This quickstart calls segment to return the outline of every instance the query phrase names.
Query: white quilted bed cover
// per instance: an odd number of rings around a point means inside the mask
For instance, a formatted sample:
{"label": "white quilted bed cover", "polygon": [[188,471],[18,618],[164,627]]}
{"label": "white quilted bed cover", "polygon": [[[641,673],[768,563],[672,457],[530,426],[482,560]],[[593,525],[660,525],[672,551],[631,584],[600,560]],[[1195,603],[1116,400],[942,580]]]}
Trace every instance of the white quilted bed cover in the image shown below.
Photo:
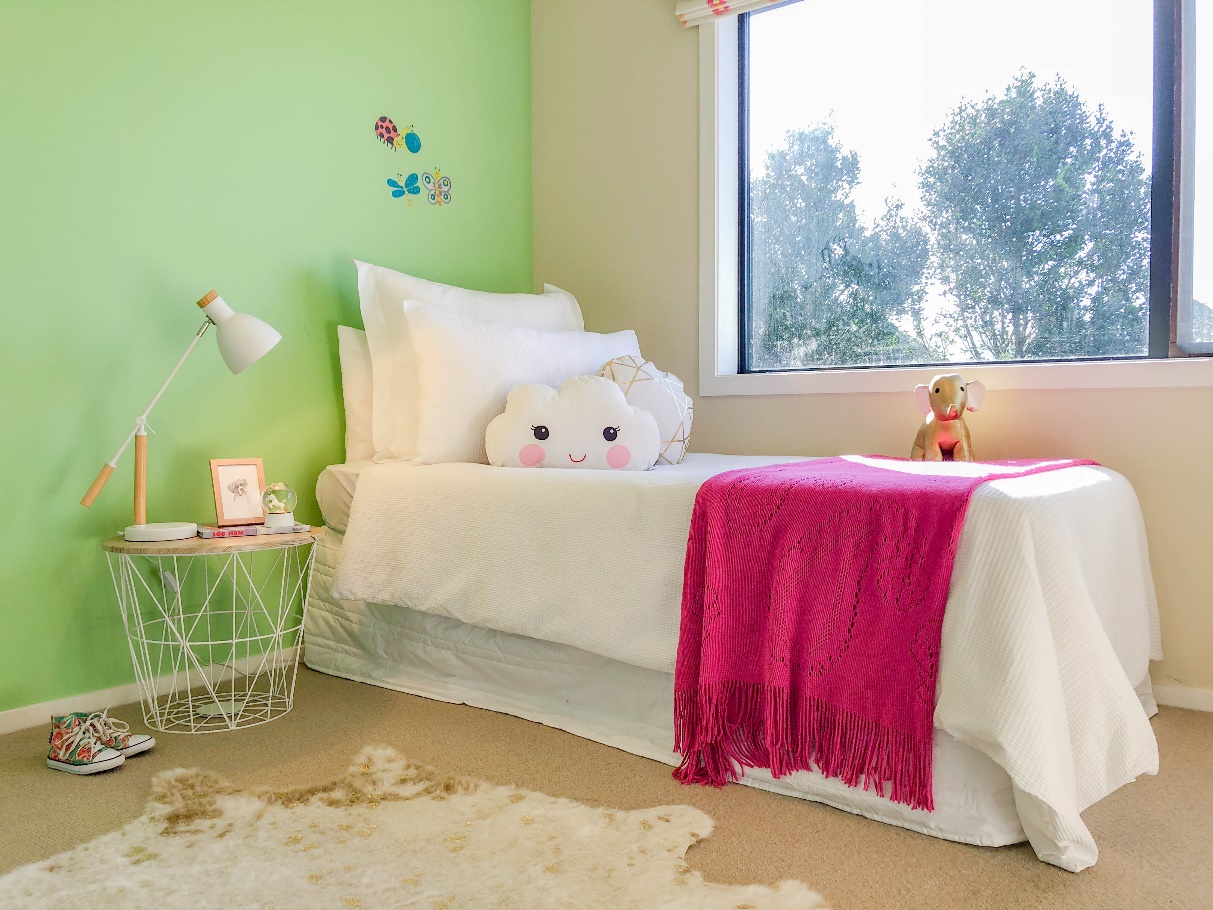
{"label": "white quilted bed cover", "polygon": [[[1078,813],[1136,776],[1157,771],[1157,748],[1147,717],[1149,660],[1161,658],[1156,606],[1140,509],[1129,482],[1106,468],[1077,467],[982,485],[972,500],[957,556],[943,630],[935,726],[990,757],[1010,774],[1024,831],[1041,859],[1075,872],[1096,862],[1098,848]],[[479,626],[565,644],[637,666],[671,673],[675,659],[687,530],[696,492],[705,479],[721,471],[785,462],[787,458],[691,455],[680,465],[642,473],[509,469],[475,465],[370,465],[360,472],[333,594],[337,598],[403,606]]]}

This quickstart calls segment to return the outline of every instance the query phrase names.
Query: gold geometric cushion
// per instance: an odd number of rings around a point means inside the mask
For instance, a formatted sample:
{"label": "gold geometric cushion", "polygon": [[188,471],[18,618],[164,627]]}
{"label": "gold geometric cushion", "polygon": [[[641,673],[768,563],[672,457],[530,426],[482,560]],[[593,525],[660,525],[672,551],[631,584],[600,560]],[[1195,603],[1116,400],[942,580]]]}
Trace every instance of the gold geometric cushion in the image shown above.
{"label": "gold geometric cushion", "polygon": [[631,355],[625,355],[609,361],[600,369],[600,375],[617,383],[623,391],[628,404],[650,412],[655,418],[661,435],[662,443],[657,465],[681,463],[688,450],[693,418],[693,402],[685,393],[682,381],[674,374],[659,370],[653,363]]}

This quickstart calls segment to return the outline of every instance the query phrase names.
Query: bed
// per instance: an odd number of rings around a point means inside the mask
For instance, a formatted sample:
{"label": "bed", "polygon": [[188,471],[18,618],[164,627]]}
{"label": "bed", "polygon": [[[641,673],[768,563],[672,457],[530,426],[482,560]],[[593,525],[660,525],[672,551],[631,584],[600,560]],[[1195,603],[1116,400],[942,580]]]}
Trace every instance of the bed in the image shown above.
{"label": "bed", "polygon": [[[305,662],[315,670],[429,697],[510,713],[673,766],[673,665],[688,522],[697,487],[716,472],[795,459],[690,454],[682,464],[637,474],[502,469],[479,465],[345,464],[325,469],[316,491],[330,533],[319,544],[306,622]],[[934,738],[934,812],[921,811],[808,771],[777,779],[760,770],[746,770],[742,783],[810,800],[941,838],[988,847],[1029,841],[1041,859],[1075,872],[1096,862],[1098,848],[1078,813],[1139,774],[1157,771],[1157,751],[1147,718],[1155,712],[1148,662],[1161,657],[1156,609],[1140,509],[1125,478],[1101,467],[1074,468],[984,484],[973,497],[955,564],[943,632]]]}

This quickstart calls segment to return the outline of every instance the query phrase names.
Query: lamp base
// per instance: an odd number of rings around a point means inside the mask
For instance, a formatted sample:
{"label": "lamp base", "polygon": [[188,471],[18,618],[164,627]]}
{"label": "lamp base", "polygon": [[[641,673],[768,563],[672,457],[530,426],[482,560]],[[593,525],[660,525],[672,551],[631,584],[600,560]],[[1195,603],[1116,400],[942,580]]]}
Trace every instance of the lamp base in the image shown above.
{"label": "lamp base", "polygon": [[264,524],[266,528],[274,528],[289,527],[295,525],[295,520],[292,512],[270,512],[265,515]]}
{"label": "lamp base", "polygon": [[134,542],[150,542],[188,539],[197,535],[197,524],[188,522],[163,522],[128,526],[124,532],[124,540]]}

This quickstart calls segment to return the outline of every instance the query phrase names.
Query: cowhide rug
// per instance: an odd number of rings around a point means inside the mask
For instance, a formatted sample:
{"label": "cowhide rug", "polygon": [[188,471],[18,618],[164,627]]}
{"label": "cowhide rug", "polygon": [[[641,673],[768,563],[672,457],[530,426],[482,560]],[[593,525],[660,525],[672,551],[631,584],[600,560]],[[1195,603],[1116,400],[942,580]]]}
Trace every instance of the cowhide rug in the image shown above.
{"label": "cowhide rug", "polygon": [[195,769],[172,770],[156,777],[145,814],[128,825],[42,863],[28,865],[0,878],[0,908],[226,908],[293,910],[403,908],[450,910],[457,908],[645,908],[754,908],[817,910],[826,905],[800,881],[783,881],[774,886],[728,886],[706,882],[684,862],[687,848],[711,833],[714,822],[699,809],[676,805],[633,811],[612,811],[532,792],[442,774],[409,762],[389,748],[367,748],[342,779],[314,787],[289,791],[239,790],[210,773]]}

